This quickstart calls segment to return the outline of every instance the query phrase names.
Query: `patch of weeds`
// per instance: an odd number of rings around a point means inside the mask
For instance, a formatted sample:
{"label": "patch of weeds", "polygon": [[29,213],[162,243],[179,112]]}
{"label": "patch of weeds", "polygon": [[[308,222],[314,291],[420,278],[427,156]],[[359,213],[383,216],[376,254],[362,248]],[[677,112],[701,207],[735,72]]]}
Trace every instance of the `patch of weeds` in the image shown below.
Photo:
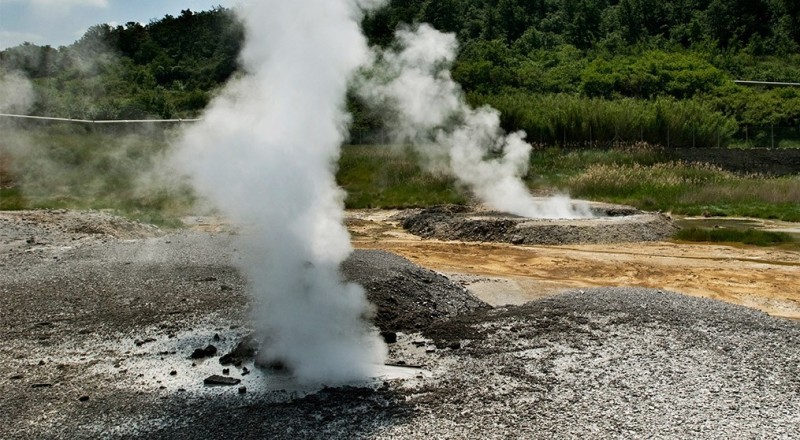
{"label": "patch of weeds", "polygon": [[746,229],[724,228],[701,228],[694,227],[679,230],[674,237],[678,241],[695,242],[718,243],[738,243],[757,246],[774,246],[784,244],[795,243],[795,239],[789,234],[780,232],[766,231],[750,228]]}

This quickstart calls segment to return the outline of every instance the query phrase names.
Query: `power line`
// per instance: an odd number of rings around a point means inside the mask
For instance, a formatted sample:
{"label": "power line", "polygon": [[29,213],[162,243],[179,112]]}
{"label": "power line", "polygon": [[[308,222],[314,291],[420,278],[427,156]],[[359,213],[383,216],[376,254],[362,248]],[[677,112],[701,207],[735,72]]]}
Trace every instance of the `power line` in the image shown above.
{"label": "power line", "polygon": [[747,85],[757,85],[780,86],[787,86],[800,87],[800,83],[782,82],[759,81],[741,80],[734,80],[733,82],[738,84]]}
{"label": "power line", "polygon": [[0,113],[0,117],[19,119],[41,120],[89,124],[117,124],[168,123],[182,123],[186,122],[190,123],[203,121],[200,119],[154,119],[132,120],[92,120],[67,118],[47,117],[26,115],[6,114]]}

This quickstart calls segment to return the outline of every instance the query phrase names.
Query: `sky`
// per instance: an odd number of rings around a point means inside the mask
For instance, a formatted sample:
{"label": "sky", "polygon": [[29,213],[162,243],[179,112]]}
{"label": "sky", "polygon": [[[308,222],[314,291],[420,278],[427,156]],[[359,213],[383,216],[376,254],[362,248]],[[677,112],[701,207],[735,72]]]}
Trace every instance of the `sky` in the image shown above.
{"label": "sky", "polygon": [[0,50],[27,42],[42,45],[57,47],[70,44],[79,39],[90,26],[105,23],[116,25],[131,22],[149,23],[151,20],[163,18],[167,14],[177,16],[183,10],[202,11],[211,9],[216,6],[232,7],[237,0],[0,0]]}

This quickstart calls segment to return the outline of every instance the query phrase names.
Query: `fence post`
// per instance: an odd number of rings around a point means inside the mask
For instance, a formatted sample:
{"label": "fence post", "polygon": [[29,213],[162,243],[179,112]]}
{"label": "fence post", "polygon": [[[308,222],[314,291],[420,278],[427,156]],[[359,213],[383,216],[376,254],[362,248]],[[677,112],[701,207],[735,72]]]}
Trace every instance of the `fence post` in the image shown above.
{"label": "fence post", "polygon": [[775,148],[774,133],[774,124],[771,124],[771,148],[773,149]]}

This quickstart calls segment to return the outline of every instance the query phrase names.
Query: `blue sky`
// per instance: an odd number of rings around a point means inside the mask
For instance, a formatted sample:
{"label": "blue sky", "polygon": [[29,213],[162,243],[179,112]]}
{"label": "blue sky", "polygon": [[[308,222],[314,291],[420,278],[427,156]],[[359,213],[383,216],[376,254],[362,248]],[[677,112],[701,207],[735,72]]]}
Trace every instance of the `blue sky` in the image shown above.
{"label": "blue sky", "polygon": [[190,9],[194,11],[208,10],[218,5],[228,7],[233,6],[237,0],[0,0],[0,50],[27,42],[55,47],[71,44],[82,36],[86,29],[93,25],[102,23],[121,24],[133,21],[147,23],[154,19],[159,19],[168,14],[179,15],[181,10]]}

